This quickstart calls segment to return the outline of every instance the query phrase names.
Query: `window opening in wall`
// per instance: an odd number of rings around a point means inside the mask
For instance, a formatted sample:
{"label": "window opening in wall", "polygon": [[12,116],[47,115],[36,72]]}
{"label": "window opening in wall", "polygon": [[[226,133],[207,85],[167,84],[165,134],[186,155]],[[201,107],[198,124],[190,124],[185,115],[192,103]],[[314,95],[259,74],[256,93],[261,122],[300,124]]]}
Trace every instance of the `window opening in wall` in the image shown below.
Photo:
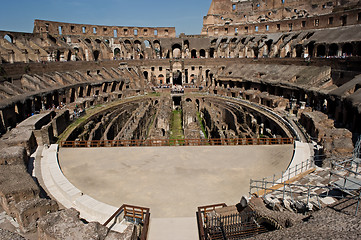
{"label": "window opening in wall", "polygon": [[62,35],[62,26],[59,26],[58,28],[59,32],[59,35]]}
{"label": "window opening in wall", "polygon": [[86,32],[86,27],[82,27],[82,31],[84,35]]}
{"label": "window opening in wall", "polygon": [[228,28],[225,28],[225,33],[228,34]]}
{"label": "window opening in wall", "polygon": [[128,35],[128,29],[124,29],[124,35]]}
{"label": "window opening in wall", "polygon": [[314,22],[314,26],[318,27],[319,25],[319,19],[315,19]]}
{"label": "window opening in wall", "polygon": [[345,15],[343,16],[341,16],[341,25],[344,26],[347,24],[347,16]]}
{"label": "window opening in wall", "polygon": [[357,21],[359,21],[360,23],[361,19],[361,12],[359,12],[357,17]]}
{"label": "window opening in wall", "polygon": [[107,28],[103,28],[103,32],[107,32]]}
{"label": "window opening in wall", "polygon": [[247,27],[246,25],[245,30],[248,34],[248,26]]}
{"label": "window opening in wall", "polygon": [[238,32],[238,28],[235,28],[235,34],[239,33]]}
{"label": "window opening in wall", "polygon": [[285,2],[285,0],[281,0],[282,4],[286,3]]}
{"label": "window opening in wall", "polygon": [[97,32],[97,31],[96,27],[93,27],[93,34],[96,34]]}
{"label": "window opening in wall", "polygon": [[306,21],[302,21],[301,25],[303,28],[306,27]]}
{"label": "window opening in wall", "polygon": [[134,35],[137,36],[138,34],[138,30],[136,29],[134,29]]}
{"label": "window opening in wall", "polygon": [[277,30],[280,30],[281,29],[280,24],[277,24]]}
{"label": "window opening in wall", "polygon": [[13,43],[13,39],[12,36],[8,35],[6,35],[5,34],[4,39],[11,43]]}
{"label": "window opening in wall", "polygon": [[113,36],[116,37],[118,36],[118,33],[116,29],[113,31]]}
{"label": "window opening in wall", "polygon": [[267,32],[268,30],[269,32],[269,25],[267,25],[265,27]]}
{"label": "window opening in wall", "polygon": [[147,39],[146,41],[145,39],[144,44],[146,48],[150,48],[151,46],[150,47],[150,43]]}
{"label": "window opening in wall", "polygon": [[74,32],[75,28],[75,26],[71,26],[71,32]]}
{"label": "window opening in wall", "polygon": [[47,23],[45,25],[47,33],[49,30],[49,23]]}
{"label": "window opening in wall", "polygon": [[151,71],[154,71],[155,69],[155,67],[151,67]]}
{"label": "window opening in wall", "polygon": [[157,36],[158,34],[158,30],[154,30],[154,35]]}
{"label": "window opening in wall", "polygon": [[114,51],[114,57],[115,59],[120,57],[120,52],[121,52],[119,48],[115,48]]}
{"label": "window opening in wall", "polygon": [[233,4],[232,6],[232,10],[235,11],[236,9],[236,4]]}
{"label": "window opening in wall", "polygon": [[200,57],[204,58],[205,56],[206,58],[206,53],[204,49],[201,49],[200,52]]}
{"label": "window opening in wall", "polygon": [[289,31],[292,31],[293,27],[293,24],[291,23],[288,24],[289,28]]}
{"label": "window opening in wall", "polygon": [[329,25],[332,25],[333,23],[334,18],[333,17],[329,17],[328,22]]}
{"label": "window opening in wall", "polygon": [[258,32],[258,26],[255,26],[255,31]]}
{"label": "window opening in wall", "polygon": [[215,28],[214,31],[215,35],[218,35],[218,28]]}
{"label": "window opening in wall", "polygon": [[193,49],[191,52],[191,58],[197,58],[197,50]]}
{"label": "window opening in wall", "polygon": [[192,65],[191,70],[194,71],[195,69],[194,65],[193,67]]}
{"label": "window opening in wall", "polygon": [[168,32],[169,33],[167,29],[165,31],[165,36],[168,36]]}
{"label": "window opening in wall", "polygon": [[100,52],[97,50],[96,49],[93,53],[94,59],[94,61],[98,61],[99,60]]}
{"label": "window opening in wall", "polygon": [[146,36],[148,34],[148,30],[146,29],[144,29],[144,35]]}
{"label": "window opening in wall", "polygon": [[159,67],[159,71],[162,71],[162,67]]}
{"label": "window opening in wall", "polygon": [[255,6],[260,7],[260,3],[259,3]]}

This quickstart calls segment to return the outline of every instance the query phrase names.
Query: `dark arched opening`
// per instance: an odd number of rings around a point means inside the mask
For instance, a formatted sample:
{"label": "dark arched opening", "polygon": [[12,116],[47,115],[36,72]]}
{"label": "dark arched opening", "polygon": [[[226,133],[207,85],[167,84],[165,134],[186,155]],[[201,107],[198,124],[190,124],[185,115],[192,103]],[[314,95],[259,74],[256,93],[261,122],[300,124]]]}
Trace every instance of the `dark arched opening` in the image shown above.
{"label": "dark arched opening", "polygon": [[70,51],[68,51],[67,60],[67,61],[71,61],[72,52]]}
{"label": "dark arched opening", "polygon": [[98,61],[100,53],[98,50],[95,50],[93,53],[94,57],[94,61]]}
{"label": "dark arched opening", "polygon": [[56,55],[56,61],[60,61],[60,58],[61,54],[59,50],[57,50]]}
{"label": "dark arched opening", "polygon": [[344,56],[352,56],[353,51],[353,47],[351,43],[345,43],[342,47],[342,52]]}
{"label": "dark arched opening", "polygon": [[194,48],[191,52],[191,58],[197,58],[197,52]]}
{"label": "dark arched opening", "polygon": [[121,52],[119,48],[115,48],[114,51],[114,59],[116,59],[120,58],[120,52]]}
{"label": "dark arched opening", "polygon": [[324,45],[318,45],[317,48],[317,55],[315,56],[320,57],[325,57],[326,53],[326,49]]}
{"label": "dark arched opening", "polygon": [[201,49],[200,52],[200,57],[201,57],[205,58],[206,56],[206,51],[203,49]]}
{"label": "dark arched opening", "polygon": [[145,71],[143,73],[145,79],[148,80],[148,73],[149,72]]}
{"label": "dark arched opening", "polygon": [[361,42],[358,42],[356,46],[356,56],[361,56]]}
{"label": "dark arched opening", "polygon": [[328,56],[337,56],[338,54],[338,45],[336,44],[331,44],[329,47],[329,51]]}
{"label": "dark arched opening", "polygon": [[296,45],[295,49],[296,47],[296,57],[298,58],[302,57],[303,53],[303,46],[301,45]]}
{"label": "dark arched opening", "polygon": [[214,58],[214,54],[215,50],[214,48],[210,48],[210,58]]}
{"label": "dark arched opening", "polygon": [[177,71],[173,73],[173,84],[178,85],[182,85],[182,74],[178,69]]}

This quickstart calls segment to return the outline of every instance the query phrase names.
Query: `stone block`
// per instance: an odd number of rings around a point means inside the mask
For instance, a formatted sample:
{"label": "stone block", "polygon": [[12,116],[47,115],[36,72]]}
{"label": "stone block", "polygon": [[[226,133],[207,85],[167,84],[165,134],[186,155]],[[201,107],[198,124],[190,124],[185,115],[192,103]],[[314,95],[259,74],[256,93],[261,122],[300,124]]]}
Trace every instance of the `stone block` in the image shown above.
{"label": "stone block", "polygon": [[14,208],[16,204],[22,201],[31,200],[38,197],[40,192],[39,188],[32,178],[26,171],[25,167],[20,165],[14,165],[16,166],[8,165],[0,165],[0,202],[5,211],[11,216],[14,216]]}
{"label": "stone block", "polygon": [[42,198],[35,198],[35,199],[23,201],[15,205],[15,217],[20,227],[21,231],[25,232],[36,231],[36,223],[39,218],[48,214],[49,213],[54,212],[58,210],[58,205],[56,201]]}
{"label": "stone block", "polygon": [[95,222],[85,223],[79,219],[79,212],[73,209],[64,210],[49,214],[41,218],[38,222],[38,235],[39,239],[55,240],[60,239],[86,239],[90,240],[113,239],[126,239],[124,234],[113,232],[109,232],[108,228],[105,227],[100,224]]}
{"label": "stone block", "polygon": [[28,161],[28,157],[25,148],[21,146],[5,147],[5,146],[0,149],[0,165],[27,165]]}

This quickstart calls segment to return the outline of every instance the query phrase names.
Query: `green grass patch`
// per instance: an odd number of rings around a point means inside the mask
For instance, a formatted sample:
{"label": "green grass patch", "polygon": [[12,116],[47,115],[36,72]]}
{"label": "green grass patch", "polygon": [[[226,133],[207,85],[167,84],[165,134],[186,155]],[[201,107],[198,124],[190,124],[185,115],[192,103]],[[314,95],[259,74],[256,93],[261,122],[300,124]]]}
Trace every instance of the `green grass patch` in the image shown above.
{"label": "green grass patch", "polygon": [[205,130],[205,128],[203,124],[203,119],[201,117],[199,112],[197,112],[197,118],[202,131],[206,139],[207,139],[207,134]]}
{"label": "green grass patch", "polygon": [[[171,129],[170,134],[170,140],[180,139],[184,139],[184,134],[182,124],[183,121],[182,116],[182,110],[175,110],[171,112],[173,113],[172,114],[170,128]],[[177,143],[181,145],[184,144],[184,141],[180,141]],[[173,144],[176,145],[175,141]],[[172,142],[169,144],[172,145]]]}

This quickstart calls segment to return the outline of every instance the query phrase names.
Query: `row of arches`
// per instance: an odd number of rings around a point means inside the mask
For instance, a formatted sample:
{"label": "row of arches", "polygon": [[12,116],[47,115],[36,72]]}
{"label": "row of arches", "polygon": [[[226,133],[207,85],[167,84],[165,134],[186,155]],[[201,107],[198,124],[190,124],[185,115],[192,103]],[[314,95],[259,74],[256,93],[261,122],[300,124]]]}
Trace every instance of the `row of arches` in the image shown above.
{"label": "row of arches", "polygon": [[[50,36],[47,37],[55,44],[59,44],[57,40],[61,40],[70,45],[69,49],[62,50],[56,49],[50,52],[48,50],[36,51],[30,49],[27,51],[19,51],[23,46],[22,41],[17,41],[11,34],[7,34],[2,38],[9,43],[0,42],[3,48],[14,51],[1,52],[1,56],[2,62],[11,62],[23,61],[23,59],[29,59],[29,61],[63,61],[93,61],[113,59],[113,60],[130,59],[162,59],[167,58],[172,59],[195,58],[248,58],[267,57],[271,58],[284,57],[346,57],[361,56],[361,42],[329,43],[330,44],[314,42],[305,43],[313,34],[311,33],[301,39],[297,39],[299,35],[286,34],[278,39],[267,39],[267,36],[249,36],[241,38],[222,38],[210,39],[209,45],[205,44],[199,48],[192,48],[188,39],[179,40],[167,47],[163,47],[159,39],[150,40],[146,39],[106,39],[98,38],[94,39],[88,38],[76,38],[74,43],[69,36],[67,40],[63,37],[57,38]],[[37,53],[39,57],[35,56]],[[18,55],[22,57],[16,57]]]}
{"label": "row of arches", "polygon": [[361,56],[361,44],[360,42],[356,44],[347,43],[343,44],[338,44],[334,43],[329,45],[321,44],[317,45],[317,46],[315,54],[316,57],[339,57],[343,56],[347,57],[352,56]]}

